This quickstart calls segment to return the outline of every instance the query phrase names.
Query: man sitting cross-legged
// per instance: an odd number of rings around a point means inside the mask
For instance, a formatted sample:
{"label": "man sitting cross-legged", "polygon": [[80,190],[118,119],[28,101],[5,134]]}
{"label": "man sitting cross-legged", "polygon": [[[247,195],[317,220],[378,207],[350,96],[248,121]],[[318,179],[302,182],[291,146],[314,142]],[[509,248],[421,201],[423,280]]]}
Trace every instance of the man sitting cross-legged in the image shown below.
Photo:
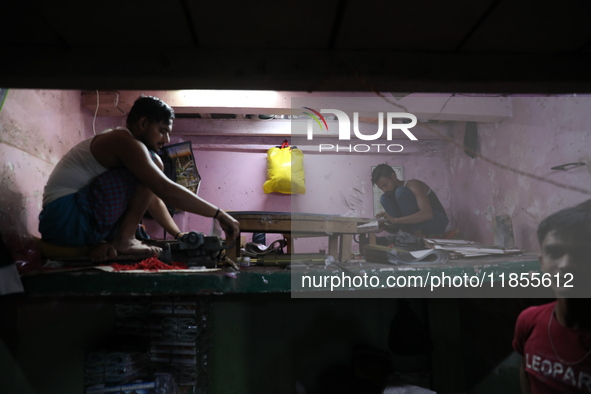
{"label": "man sitting cross-legged", "polygon": [[219,220],[228,240],[236,238],[239,233],[239,223],[225,212],[169,179],[162,172],[163,164],[156,152],[168,142],[174,117],[173,109],[158,98],[141,96],[134,104],[127,117],[126,127],[107,130],[76,145],[57,164],[45,186],[39,228],[43,240],[61,246],[89,246],[89,257],[94,261],[102,261],[123,254],[156,254],[162,250],[158,247],[147,245],[135,239],[135,234],[138,224],[146,211],[170,234],[176,238],[182,234],[167,210],[165,203],[182,210]]}

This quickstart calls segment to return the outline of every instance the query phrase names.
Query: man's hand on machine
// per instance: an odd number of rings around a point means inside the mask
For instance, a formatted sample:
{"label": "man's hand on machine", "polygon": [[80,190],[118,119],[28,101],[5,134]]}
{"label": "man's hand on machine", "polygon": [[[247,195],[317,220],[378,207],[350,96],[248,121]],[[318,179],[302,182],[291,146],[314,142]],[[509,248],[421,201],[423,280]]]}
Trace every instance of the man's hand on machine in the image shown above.
{"label": "man's hand on machine", "polygon": [[379,230],[383,231],[387,231],[391,233],[395,233],[398,229],[399,226],[395,225],[394,223],[396,222],[396,218],[389,215],[389,214],[385,212],[381,212],[376,215],[376,219],[378,220],[378,224]]}
{"label": "man's hand on machine", "polygon": [[381,212],[377,214],[376,213],[376,218],[380,224],[393,224],[396,222],[396,218],[394,217],[393,217],[386,212]]}
{"label": "man's hand on machine", "polygon": [[240,229],[239,222],[231,216],[224,211],[220,210],[216,218],[219,222],[226,235],[226,240],[229,241],[233,240],[238,237],[240,233]]}
{"label": "man's hand on machine", "polygon": [[179,240],[186,234],[188,233],[186,232],[180,231],[175,235],[174,239],[178,241]]}

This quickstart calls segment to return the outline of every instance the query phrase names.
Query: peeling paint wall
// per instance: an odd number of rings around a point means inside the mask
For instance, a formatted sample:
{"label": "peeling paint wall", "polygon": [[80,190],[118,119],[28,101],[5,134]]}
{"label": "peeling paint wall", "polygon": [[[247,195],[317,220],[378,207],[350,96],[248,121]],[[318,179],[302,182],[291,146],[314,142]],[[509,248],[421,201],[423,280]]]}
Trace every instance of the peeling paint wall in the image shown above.
{"label": "peeling paint wall", "polygon": [[3,235],[8,236],[17,235],[21,237],[27,234],[38,236],[38,216],[41,210],[43,188],[53,168],[60,158],[76,143],[90,136],[92,132],[88,127],[92,118],[80,111],[80,91],[28,90],[10,90],[8,92],[3,108],[0,112],[0,157],[2,158],[0,176],[0,219]]}
{"label": "peeling paint wall", "polygon": [[[565,171],[556,171],[549,168],[562,164],[583,161],[591,164],[591,135],[589,131],[591,124],[591,97],[512,97],[513,118],[498,124],[478,124],[479,153],[506,166],[535,175],[549,181],[563,183],[566,187],[558,186],[534,179],[488,163],[479,158],[471,159],[457,146],[450,146],[449,167],[452,190],[452,217],[456,227],[464,234],[477,241],[492,243],[494,238],[492,230],[492,220],[496,215],[507,214],[511,216],[516,245],[525,250],[535,251],[539,249],[535,231],[540,221],[551,213],[589,199],[591,195],[567,189],[568,185],[591,190],[591,167],[587,166]],[[455,141],[463,141],[463,125],[459,125],[455,130]]]}

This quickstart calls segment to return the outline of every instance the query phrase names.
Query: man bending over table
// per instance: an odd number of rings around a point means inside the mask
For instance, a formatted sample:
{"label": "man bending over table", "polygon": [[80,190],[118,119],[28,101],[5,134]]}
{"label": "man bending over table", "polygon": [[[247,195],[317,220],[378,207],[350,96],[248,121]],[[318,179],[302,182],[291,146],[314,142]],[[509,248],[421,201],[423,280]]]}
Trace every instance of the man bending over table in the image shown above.
{"label": "man bending over table", "polygon": [[159,247],[148,245],[135,239],[136,229],[146,210],[170,234],[176,238],[182,234],[166,208],[165,203],[182,210],[219,220],[228,240],[236,238],[239,233],[239,223],[227,213],[167,178],[163,172],[163,164],[156,152],[170,141],[169,136],[173,124],[174,112],[170,106],[155,97],[141,96],[134,104],[128,115],[125,127],[105,130],[99,134],[76,145],[57,164],[45,186],[39,228],[43,240],[62,246],[88,246],[91,260],[102,261],[124,254],[156,254],[162,251]]}
{"label": "man bending over table", "polygon": [[372,171],[372,182],[385,193],[380,198],[381,204],[385,211],[377,214],[375,218],[384,220],[388,231],[395,232],[400,229],[416,235],[441,235],[445,230],[449,222],[444,208],[433,190],[425,183],[416,179],[405,181],[400,181],[392,167],[386,164],[380,164]]}

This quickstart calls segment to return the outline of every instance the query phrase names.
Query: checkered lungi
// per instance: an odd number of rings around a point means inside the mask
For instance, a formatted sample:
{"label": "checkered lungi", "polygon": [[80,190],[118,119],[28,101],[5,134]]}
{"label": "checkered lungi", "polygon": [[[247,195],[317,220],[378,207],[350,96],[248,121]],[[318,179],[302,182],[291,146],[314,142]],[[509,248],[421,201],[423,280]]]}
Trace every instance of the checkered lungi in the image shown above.
{"label": "checkered lungi", "polygon": [[119,228],[121,219],[127,208],[139,181],[126,167],[105,171],[76,193],[61,197],[45,206],[39,217],[40,221],[39,230],[44,240],[64,246],[79,246],[95,244],[105,240],[111,240]]}
{"label": "checkered lungi", "polygon": [[119,168],[107,171],[98,176],[88,185],[83,188],[76,194],[76,198],[81,211],[88,215],[90,227],[92,228],[92,233],[88,240],[91,245],[107,239],[112,239],[116,230],[118,229],[120,220],[125,212],[136,188],[138,183],[137,178],[126,168]]}

